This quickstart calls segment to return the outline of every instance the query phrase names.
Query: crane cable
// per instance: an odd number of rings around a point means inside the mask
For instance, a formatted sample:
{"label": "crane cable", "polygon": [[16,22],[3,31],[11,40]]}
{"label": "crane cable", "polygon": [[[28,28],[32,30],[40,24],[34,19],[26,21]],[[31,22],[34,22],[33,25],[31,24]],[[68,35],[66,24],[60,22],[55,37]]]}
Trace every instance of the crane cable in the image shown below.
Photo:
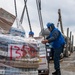
{"label": "crane cable", "polygon": [[[41,10],[41,0],[36,0],[37,7],[39,18],[41,30],[44,31],[43,23],[42,19]],[[42,33],[43,35],[43,32]]]}
{"label": "crane cable", "polygon": [[25,5],[26,9],[27,16],[29,25],[30,31],[32,31],[30,20],[27,7],[26,2],[26,0],[24,0]]}
{"label": "crane cable", "polygon": [[16,0],[14,0],[15,11],[16,19],[17,28],[18,28],[18,24],[17,15],[17,9],[16,4]]}
{"label": "crane cable", "polygon": [[[45,38],[44,29],[42,16],[41,11],[41,0],[36,0],[36,3],[38,12],[40,24],[41,30],[41,32],[44,37],[45,40]],[[48,75],[49,73],[49,61],[47,59],[48,67]],[[45,43],[46,53],[46,59],[47,57],[47,48]]]}
{"label": "crane cable", "polygon": [[27,7],[26,2],[27,4],[27,0],[24,0],[25,6],[24,4],[24,8],[20,19],[20,21],[22,25],[24,15],[25,9],[26,7],[26,11],[28,20],[30,31],[32,31],[30,20]]}
{"label": "crane cable", "polygon": [[[22,12],[22,14],[20,20],[20,21],[22,25],[24,14],[26,6],[25,4]],[[27,0],[26,1],[27,3]]]}
{"label": "crane cable", "polygon": [[[15,11],[16,19],[17,28],[19,28],[19,25],[24,32],[25,32],[21,24],[22,24],[24,13],[23,11],[21,17],[20,21],[18,20],[17,15],[17,9],[16,0],[14,0]],[[24,9],[23,10],[24,12]]]}

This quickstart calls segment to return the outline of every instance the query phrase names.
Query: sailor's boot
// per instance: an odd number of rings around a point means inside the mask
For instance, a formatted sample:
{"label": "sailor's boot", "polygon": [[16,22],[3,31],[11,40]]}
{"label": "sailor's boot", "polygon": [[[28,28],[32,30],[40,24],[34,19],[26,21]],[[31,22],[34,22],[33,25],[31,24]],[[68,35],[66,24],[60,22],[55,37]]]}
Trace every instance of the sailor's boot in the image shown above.
{"label": "sailor's boot", "polygon": [[53,75],[61,75],[61,72],[59,68],[57,71],[56,69],[56,71],[51,74]]}

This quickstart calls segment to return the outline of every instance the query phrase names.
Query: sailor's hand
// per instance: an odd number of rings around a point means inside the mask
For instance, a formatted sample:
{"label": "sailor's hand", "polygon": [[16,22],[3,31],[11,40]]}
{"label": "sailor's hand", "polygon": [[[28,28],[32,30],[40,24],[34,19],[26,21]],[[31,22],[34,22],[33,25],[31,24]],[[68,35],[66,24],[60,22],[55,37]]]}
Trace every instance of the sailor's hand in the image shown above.
{"label": "sailor's hand", "polygon": [[48,43],[48,40],[42,40],[43,45],[44,44]]}

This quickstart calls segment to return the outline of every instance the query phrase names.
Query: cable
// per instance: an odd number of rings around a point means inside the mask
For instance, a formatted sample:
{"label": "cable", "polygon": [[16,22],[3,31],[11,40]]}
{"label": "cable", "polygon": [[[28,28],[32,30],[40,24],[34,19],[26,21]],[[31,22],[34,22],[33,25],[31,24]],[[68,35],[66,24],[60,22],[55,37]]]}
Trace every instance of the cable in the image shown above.
{"label": "cable", "polygon": [[16,0],[14,0],[15,11],[16,19],[16,23],[18,28],[18,24],[17,15],[17,6],[16,8],[17,4],[16,6]]}
{"label": "cable", "polygon": [[24,0],[25,5],[26,9],[27,16],[29,25],[30,31],[32,31],[30,20],[27,7],[26,2],[26,0]]}
{"label": "cable", "polygon": [[[38,13],[40,23],[41,31],[41,32],[44,37],[45,40],[45,38],[44,29],[42,17],[41,10],[41,0],[36,0],[36,2]],[[48,75],[49,73],[49,61],[47,59],[48,67]],[[46,59],[47,57],[47,48],[45,43],[46,53]]]}
{"label": "cable", "polygon": [[[25,3],[22,13],[20,20],[20,21],[22,25],[24,14],[25,11],[26,5]],[[27,2],[27,0],[23,0],[26,2]]]}
{"label": "cable", "polygon": [[41,29],[42,31],[44,29],[43,24],[41,13],[41,6],[39,2],[37,1],[39,0],[36,0],[37,7],[39,18]]}

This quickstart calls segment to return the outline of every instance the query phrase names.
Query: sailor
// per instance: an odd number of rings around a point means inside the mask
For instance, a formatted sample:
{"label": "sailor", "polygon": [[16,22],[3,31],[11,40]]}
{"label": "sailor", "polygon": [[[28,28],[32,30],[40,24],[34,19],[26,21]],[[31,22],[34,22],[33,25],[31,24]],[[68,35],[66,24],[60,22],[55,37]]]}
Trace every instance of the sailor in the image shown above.
{"label": "sailor", "polygon": [[34,32],[32,31],[29,32],[29,37],[34,37]]}
{"label": "sailor", "polygon": [[54,59],[54,66],[55,72],[52,73],[52,75],[61,75],[60,66],[60,54],[62,53],[63,45],[65,44],[65,40],[63,36],[59,30],[55,27],[53,23],[47,23],[47,27],[50,32],[49,37],[48,35],[47,39],[43,40],[42,41],[43,44],[50,43],[52,43],[52,46],[54,50],[54,57],[53,55]]}

